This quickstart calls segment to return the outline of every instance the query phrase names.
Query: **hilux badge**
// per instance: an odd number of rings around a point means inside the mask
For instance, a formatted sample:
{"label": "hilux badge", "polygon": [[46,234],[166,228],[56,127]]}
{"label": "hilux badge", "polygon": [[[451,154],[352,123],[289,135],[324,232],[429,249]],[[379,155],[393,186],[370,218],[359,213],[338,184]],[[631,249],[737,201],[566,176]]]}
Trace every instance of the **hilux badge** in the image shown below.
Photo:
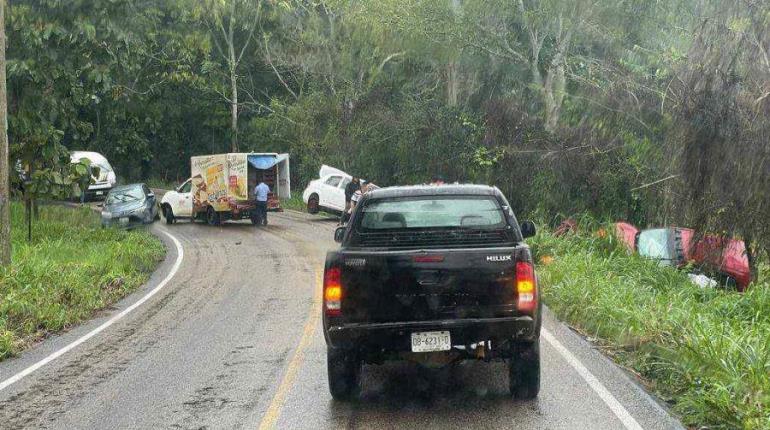
{"label": "hilux badge", "polygon": [[489,262],[505,262],[513,260],[511,255],[493,255],[491,256],[487,256],[486,259]]}

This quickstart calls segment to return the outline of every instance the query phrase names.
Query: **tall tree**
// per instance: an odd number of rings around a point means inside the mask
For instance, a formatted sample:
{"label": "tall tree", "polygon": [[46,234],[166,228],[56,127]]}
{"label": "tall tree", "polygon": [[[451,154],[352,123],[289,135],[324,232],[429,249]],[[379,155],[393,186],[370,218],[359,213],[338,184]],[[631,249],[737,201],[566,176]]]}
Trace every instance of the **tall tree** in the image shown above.
{"label": "tall tree", "polygon": [[246,57],[252,57],[249,47],[254,48],[253,43],[256,37],[262,10],[262,0],[210,0],[205,3],[203,18],[208,28],[210,37],[220,61],[224,64],[224,72],[227,82],[227,91],[218,91],[220,95],[230,106],[231,152],[237,152],[238,148],[239,85],[240,70]]}
{"label": "tall tree", "polygon": [[0,0],[0,266],[6,266],[10,264],[11,258],[10,208],[10,196],[9,175],[10,177],[7,125],[6,69],[5,49],[6,44],[5,33],[5,0]]}

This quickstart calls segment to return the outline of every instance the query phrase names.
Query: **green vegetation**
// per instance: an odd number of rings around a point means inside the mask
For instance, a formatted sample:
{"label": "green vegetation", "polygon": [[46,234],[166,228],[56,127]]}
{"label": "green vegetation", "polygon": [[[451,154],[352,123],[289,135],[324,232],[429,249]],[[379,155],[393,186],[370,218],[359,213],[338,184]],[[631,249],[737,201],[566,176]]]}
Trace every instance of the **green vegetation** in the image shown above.
{"label": "green vegetation", "polygon": [[288,209],[303,212],[307,212],[306,205],[303,200],[300,192],[294,192],[291,198],[282,200],[281,204],[284,209]]}
{"label": "green vegetation", "polygon": [[570,236],[557,238],[547,232],[540,232],[532,243],[536,257],[541,263],[538,270],[545,302],[558,316],[598,342],[616,360],[640,375],[652,389],[671,402],[685,424],[700,428],[723,429],[767,429],[770,424],[770,282],[770,268],[762,265],[758,282],[744,294],[714,289],[702,289],[691,283],[684,273],[635,255],[629,256],[612,236]]}
{"label": "green vegetation", "polygon": [[123,181],[158,179],[175,184],[189,178],[189,156],[236,150],[291,153],[294,190],[301,190],[324,162],[385,185],[426,182],[436,172],[453,181],[491,183],[501,188],[521,216],[589,213],[601,219],[625,219],[639,226],[665,223],[736,235],[746,239],[755,259],[770,250],[770,232],[763,217],[770,205],[770,99],[769,14],[766,0],[589,1],[325,0],[46,0],[10,3],[7,14],[8,44],[9,131],[12,160],[20,159],[34,167],[35,190],[47,190],[64,179],[55,174],[71,149],[93,149],[106,155]]}
{"label": "green vegetation", "polygon": [[164,255],[164,247],[158,239],[143,231],[124,231],[100,228],[98,216],[86,208],[74,209],[56,206],[41,206],[39,218],[33,225],[33,242],[27,243],[23,205],[12,204],[13,261],[10,267],[0,269],[0,360],[12,356],[32,342],[50,333],[57,332],[93,316],[94,312],[115,302],[142,284]]}

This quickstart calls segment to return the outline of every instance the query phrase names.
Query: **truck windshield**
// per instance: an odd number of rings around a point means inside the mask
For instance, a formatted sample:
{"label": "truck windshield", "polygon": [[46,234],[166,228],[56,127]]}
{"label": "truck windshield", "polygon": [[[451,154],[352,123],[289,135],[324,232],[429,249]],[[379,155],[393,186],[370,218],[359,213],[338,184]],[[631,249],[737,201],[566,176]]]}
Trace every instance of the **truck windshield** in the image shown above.
{"label": "truck windshield", "polygon": [[505,218],[501,207],[496,199],[486,196],[428,196],[426,197],[383,199],[369,201],[362,211],[362,218],[359,225],[362,230],[410,229],[443,228],[499,228],[505,226]]}

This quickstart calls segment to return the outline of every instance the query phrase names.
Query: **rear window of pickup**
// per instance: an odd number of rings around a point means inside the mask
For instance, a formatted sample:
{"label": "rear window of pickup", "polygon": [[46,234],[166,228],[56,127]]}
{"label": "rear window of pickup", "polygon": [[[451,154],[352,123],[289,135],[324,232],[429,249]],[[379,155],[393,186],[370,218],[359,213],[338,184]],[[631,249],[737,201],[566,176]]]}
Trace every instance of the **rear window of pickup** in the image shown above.
{"label": "rear window of pickup", "polygon": [[486,196],[422,196],[418,197],[394,198],[370,200],[362,210],[360,222],[358,223],[359,231],[399,230],[445,228],[496,229],[505,227],[506,219],[499,202],[494,197]]}

